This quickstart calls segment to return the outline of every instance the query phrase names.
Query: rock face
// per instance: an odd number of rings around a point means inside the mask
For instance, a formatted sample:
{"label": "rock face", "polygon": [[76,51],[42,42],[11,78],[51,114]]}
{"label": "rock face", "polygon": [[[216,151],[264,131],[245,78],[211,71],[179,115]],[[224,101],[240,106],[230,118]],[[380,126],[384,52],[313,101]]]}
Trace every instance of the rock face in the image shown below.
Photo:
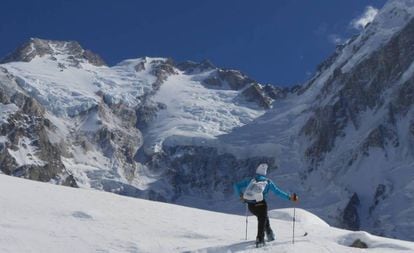
{"label": "rock face", "polygon": [[67,54],[75,65],[84,60],[96,66],[105,66],[106,64],[100,56],[96,54],[89,50],[84,50],[77,41],[72,41],[68,42],[58,41],[44,40],[36,38],[33,38],[18,48],[12,53],[0,61],[0,63],[16,62],[17,61],[29,62],[33,60],[36,56],[41,57],[47,55],[52,59],[56,60],[56,56],[60,54]]}
{"label": "rock face", "polygon": [[[254,168],[259,164],[265,162],[270,165],[269,171],[276,169],[272,158],[264,157],[253,157],[245,159],[239,159],[233,155],[229,154],[220,154],[217,148],[196,146],[174,146],[172,147],[164,147],[164,153],[152,157],[146,161],[146,165],[157,171],[165,171],[162,177],[167,183],[164,185],[172,185],[172,190],[168,193],[167,189],[162,189],[155,198],[157,200],[166,198],[170,201],[174,201],[179,198],[185,196],[201,197],[204,199],[213,199],[218,193],[223,196],[228,196],[233,194],[233,183],[238,180],[251,176],[254,172]],[[229,168],[238,168],[236,176],[233,170]]]}
{"label": "rock face", "polygon": [[[217,88],[221,88],[235,90],[240,90],[251,84],[257,83],[256,81],[248,77],[239,71],[235,70],[223,69],[215,69],[208,78],[202,81],[208,87]],[[203,69],[211,69],[209,66]]]}
{"label": "rock face", "polygon": [[[0,144],[0,170],[7,175],[12,175],[45,182],[53,182],[67,186],[78,187],[74,178],[66,169],[61,160],[61,153],[59,147],[49,141],[47,134],[48,131],[52,131],[55,126],[46,118],[44,109],[34,100],[21,93],[6,89],[4,85],[0,89],[1,98],[0,106],[15,105],[17,109],[11,114],[7,115],[7,120],[0,125],[0,133],[3,138]],[[3,75],[0,82],[8,81],[13,84],[13,80],[8,76]],[[14,95],[9,97],[10,93]]]}
{"label": "rock face", "polygon": [[153,85],[154,90],[158,90],[162,83],[171,75],[177,74],[177,73],[174,67],[174,62],[170,59],[166,59],[168,60],[160,60],[152,61],[151,66],[152,64],[152,74],[157,78]]}
{"label": "rock face", "polygon": [[191,61],[187,61],[180,63],[176,64],[175,66],[180,70],[190,74],[192,73],[199,72],[203,72],[212,70],[217,69],[209,60],[205,60],[199,63]]}
{"label": "rock face", "polygon": [[[369,110],[377,110],[382,107],[386,107],[390,112],[385,116],[384,121],[393,123],[394,114],[405,115],[413,102],[412,95],[413,79],[412,75],[404,81],[402,74],[409,70],[414,59],[414,20],[411,20],[403,29],[386,44],[368,58],[362,61],[350,71],[342,74],[341,66],[335,68],[332,75],[323,86],[319,97],[322,105],[314,109],[314,113],[304,126],[302,133],[313,138],[315,143],[307,149],[307,156],[315,161],[321,160],[323,155],[331,150],[337,137],[343,136],[345,127],[351,124],[356,129],[360,129],[362,119],[360,113]],[[367,138],[366,145],[381,145],[380,141],[390,140],[394,145],[398,145],[395,126],[390,125],[387,129],[383,126],[371,133]],[[390,101],[383,95],[387,91],[399,94]],[[397,86],[394,85],[400,81],[404,82]]]}
{"label": "rock face", "polygon": [[[361,35],[352,39],[342,46],[326,61],[318,69],[318,73],[301,89],[300,94],[314,94],[316,100],[307,111],[308,115],[299,133],[306,141],[304,152],[307,161],[308,173],[304,173],[304,178],[325,178],[333,181],[352,191],[358,191],[361,206],[357,209],[355,196],[345,207],[340,207],[344,212],[342,226],[351,229],[369,227],[379,234],[396,236],[395,230],[406,230],[405,225],[385,217],[385,212],[392,212],[385,202],[397,204],[398,200],[391,200],[389,196],[400,197],[393,192],[397,186],[406,191],[410,188],[409,183],[397,180],[392,168],[400,167],[400,175],[407,175],[413,157],[409,118],[413,116],[412,84],[414,76],[412,64],[414,60],[414,24],[412,4],[407,1],[390,1],[379,14],[375,21],[366,28]],[[384,36],[383,31],[394,28],[392,36]],[[396,22],[390,26],[390,17],[394,17]],[[395,224],[386,228],[391,223]]]}
{"label": "rock face", "polygon": [[344,210],[343,216],[343,220],[344,228],[350,230],[356,231],[360,229],[360,218],[358,213],[358,209],[360,205],[360,201],[358,195],[354,193],[348,203]]}
{"label": "rock face", "polygon": [[266,109],[270,109],[272,100],[264,94],[264,93],[260,85],[256,84],[254,84],[247,88],[242,92],[242,94],[247,100],[248,101],[254,102],[260,106]]}
{"label": "rock face", "polygon": [[[213,69],[213,65],[209,62],[205,62],[197,66],[198,71],[202,70],[210,70],[211,72],[208,78],[204,79],[203,83],[206,87],[214,89],[227,89],[239,91],[243,91],[240,95],[240,99],[248,101],[253,103],[261,108],[270,109],[272,104],[273,100],[283,98],[288,94],[287,90],[276,86],[268,85],[261,85],[256,81],[250,78],[239,71],[233,70]],[[194,66],[191,68],[195,68]]]}
{"label": "rock face", "polygon": [[369,210],[370,214],[372,214],[377,206],[381,203],[380,202],[385,200],[389,195],[392,191],[392,188],[391,190],[389,185],[387,188],[387,186],[383,184],[379,184],[376,189],[374,196],[373,204],[371,206]]}
{"label": "rock face", "polygon": [[276,86],[267,84],[269,85],[267,85],[264,86],[263,90],[267,96],[274,100],[286,98],[286,97],[289,93],[289,89]]}

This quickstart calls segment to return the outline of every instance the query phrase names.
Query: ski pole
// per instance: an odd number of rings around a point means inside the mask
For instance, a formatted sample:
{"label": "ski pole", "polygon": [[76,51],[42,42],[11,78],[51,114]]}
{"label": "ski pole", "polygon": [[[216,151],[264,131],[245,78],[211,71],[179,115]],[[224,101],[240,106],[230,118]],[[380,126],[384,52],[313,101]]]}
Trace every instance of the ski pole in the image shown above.
{"label": "ski pole", "polygon": [[292,240],[292,244],[294,244],[295,238],[295,208],[294,206],[293,219],[293,233]]}
{"label": "ski pole", "polygon": [[248,205],[246,202],[246,223],[245,236],[245,240],[247,240],[247,236],[248,222]]}

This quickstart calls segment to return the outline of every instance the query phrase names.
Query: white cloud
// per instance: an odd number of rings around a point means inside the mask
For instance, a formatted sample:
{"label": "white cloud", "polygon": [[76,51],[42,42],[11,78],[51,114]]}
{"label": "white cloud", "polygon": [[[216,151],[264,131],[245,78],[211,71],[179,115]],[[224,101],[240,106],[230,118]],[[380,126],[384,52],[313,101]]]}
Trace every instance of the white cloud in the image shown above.
{"label": "white cloud", "polygon": [[378,13],[378,9],[375,8],[371,6],[367,6],[364,13],[359,17],[351,21],[351,26],[356,29],[360,30],[364,29],[364,28],[368,23],[372,22]]}
{"label": "white cloud", "polygon": [[330,42],[336,45],[339,45],[344,43],[345,41],[346,40],[339,35],[337,34],[330,34],[328,37]]}

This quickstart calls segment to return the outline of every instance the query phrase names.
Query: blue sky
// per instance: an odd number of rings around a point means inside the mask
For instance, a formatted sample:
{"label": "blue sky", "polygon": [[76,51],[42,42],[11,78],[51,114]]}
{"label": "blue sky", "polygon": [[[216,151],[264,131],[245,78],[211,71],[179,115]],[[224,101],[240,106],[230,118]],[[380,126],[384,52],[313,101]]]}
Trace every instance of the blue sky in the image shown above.
{"label": "blue sky", "polygon": [[77,40],[86,48],[99,53],[111,66],[124,59],[145,56],[155,56],[170,57],[177,61],[210,59],[216,66],[237,69],[242,71],[260,82],[288,86],[304,82],[315,70],[316,66],[334,51],[335,42],[342,41],[359,31],[351,24],[367,11],[367,6],[380,9],[386,1],[382,0],[223,0],[198,1],[194,0],[153,0],[149,1],[131,0],[38,0],[3,0],[0,18],[0,57],[4,56],[30,37],[60,40]]}

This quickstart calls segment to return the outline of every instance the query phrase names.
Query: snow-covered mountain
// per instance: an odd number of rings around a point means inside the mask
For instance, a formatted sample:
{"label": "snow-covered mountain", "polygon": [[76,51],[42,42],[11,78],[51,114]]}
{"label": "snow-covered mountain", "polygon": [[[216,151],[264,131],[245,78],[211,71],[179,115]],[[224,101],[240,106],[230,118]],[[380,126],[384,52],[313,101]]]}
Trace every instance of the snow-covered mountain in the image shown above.
{"label": "snow-covered mountain", "polygon": [[[414,240],[414,225],[410,221],[414,216],[414,111],[414,2],[410,0],[389,1],[362,33],[340,46],[332,56],[320,65],[314,77],[302,86],[290,89],[261,84],[236,70],[220,69],[208,61],[178,63],[166,58],[142,58],[126,60],[110,68],[97,54],[81,47],[78,43],[37,39],[33,38],[1,61],[0,69],[0,169],[3,173],[58,184],[105,190],[125,195],[178,203],[191,206],[230,212],[239,212],[232,190],[232,183],[244,177],[251,176],[257,164],[264,162],[270,163],[269,175],[282,189],[298,192],[301,197],[302,206],[328,221],[332,225],[356,230],[363,229],[377,234]],[[272,200],[271,206],[287,207],[288,203]]]}
{"label": "snow-covered mountain", "polygon": [[[2,204],[0,208],[1,215],[0,226],[0,252],[7,252],[124,252],[256,252],[254,245],[257,222],[254,216],[248,217],[248,241],[245,240],[245,216],[226,214],[150,201],[124,197],[97,191],[73,189],[68,187],[61,187],[0,175],[0,197]],[[295,244],[292,244],[292,209],[278,209],[269,212],[271,224],[276,232],[276,241],[270,242],[263,250],[271,252],[307,252],[312,253],[335,252],[339,253],[360,252],[362,249],[349,247],[358,239],[365,243],[372,253],[399,252],[414,252],[414,243],[378,237],[364,232],[353,232],[330,227],[318,217],[301,209],[296,209]],[[303,236],[306,231],[308,236]],[[243,205],[239,203],[241,210]]]}
{"label": "snow-covered mountain", "polygon": [[0,163],[3,173],[44,181],[52,181],[60,184],[101,189],[127,195],[171,201],[178,193],[170,181],[173,176],[169,167],[160,169],[152,163],[164,154],[163,147],[164,142],[191,138],[211,140],[221,134],[228,133],[235,127],[249,123],[269,109],[273,100],[285,97],[289,90],[260,84],[236,70],[219,69],[207,61],[199,63],[189,62],[177,63],[165,58],[143,58],[127,60],[109,68],[100,57],[92,52],[84,49],[76,42],[51,41],[33,38],[3,60],[0,73],[1,110],[5,112],[2,122]]}
{"label": "snow-covered mountain", "polygon": [[243,158],[250,154],[257,155],[256,151],[274,158],[280,169],[273,174],[277,182],[292,189],[300,184],[304,205],[325,218],[331,224],[356,230],[365,229],[378,234],[412,239],[414,229],[409,221],[414,217],[413,199],[414,175],[414,116],[413,112],[414,94],[414,1],[389,1],[379,13],[375,20],[364,29],[360,35],[353,38],[343,45],[327,60],[320,65],[316,74],[298,93],[289,95],[286,99],[275,101],[272,109],[252,123],[234,130],[229,134],[220,137],[228,150],[239,150],[239,147],[253,147],[241,149]]}

